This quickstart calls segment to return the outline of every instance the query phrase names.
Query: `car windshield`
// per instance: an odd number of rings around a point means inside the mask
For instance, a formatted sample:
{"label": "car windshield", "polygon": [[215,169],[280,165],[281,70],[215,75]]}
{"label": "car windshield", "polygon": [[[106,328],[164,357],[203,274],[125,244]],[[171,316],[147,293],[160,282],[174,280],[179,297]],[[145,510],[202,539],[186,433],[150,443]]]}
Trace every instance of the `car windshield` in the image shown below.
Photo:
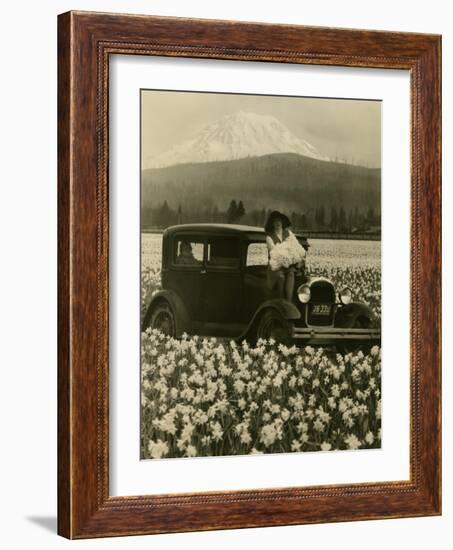
{"label": "car windshield", "polygon": [[267,246],[265,242],[253,242],[248,245],[247,251],[246,266],[248,267],[268,265],[268,250]]}

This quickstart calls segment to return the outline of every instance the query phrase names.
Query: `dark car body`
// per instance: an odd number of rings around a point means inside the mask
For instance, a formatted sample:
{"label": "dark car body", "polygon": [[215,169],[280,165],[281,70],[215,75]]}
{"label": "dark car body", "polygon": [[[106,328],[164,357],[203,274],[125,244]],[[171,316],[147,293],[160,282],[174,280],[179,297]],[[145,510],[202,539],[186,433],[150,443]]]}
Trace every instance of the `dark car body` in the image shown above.
{"label": "dark car body", "polygon": [[[303,270],[297,273],[293,299],[289,301],[278,295],[276,289],[271,290],[268,283],[268,257],[264,230],[258,227],[224,224],[189,224],[170,227],[163,233],[161,283],[162,289],[154,293],[143,320],[142,328],[155,327],[179,338],[183,333],[234,338],[240,339],[244,338],[271,337],[284,341],[298,341],[305,344],[334,344],[340,342],[359,342],[380,343],[380,329],[373,327],[373,312],[366,304],[354,302],[344,305],[338,300],[338,291],[329,279],[318,277],[308,277]],[[310,300],[306,303],[301,303],[297,291],[302,284],[310,288]],[[190,254],[184,257],[181,250],[190,248]],[[308,243],[302,239],[301,244],[307,248]]]}

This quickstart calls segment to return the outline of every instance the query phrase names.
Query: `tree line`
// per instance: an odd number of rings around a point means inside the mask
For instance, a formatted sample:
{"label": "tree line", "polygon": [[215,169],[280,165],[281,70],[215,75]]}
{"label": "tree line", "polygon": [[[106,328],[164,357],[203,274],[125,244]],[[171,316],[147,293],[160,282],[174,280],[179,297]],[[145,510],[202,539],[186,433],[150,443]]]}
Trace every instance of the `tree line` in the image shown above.
{"label": "tree line", "polygon": [[[182,223],[238,223],[247,225],[264,226],[271,209],[246,209],[243,200],[232,199],[225,209],[221,210],[215,205],[196,208],[186,208],[180,203],[175,210],[165,201],[154,208],[144,204],[142,210],[142,229],[163,228]],[[342,205],[338,207],[333,204],[329,210],[323,205],[314,208],[310,208],[303,212],[297,211],[285,212],[291,220],[293,230],[320,231],[326,231],[342,233],[350,233],[368,231],[380,232],[381,220],[380,213],[371,206],[365,210],[361,210],[357,207],[347,209]]]}

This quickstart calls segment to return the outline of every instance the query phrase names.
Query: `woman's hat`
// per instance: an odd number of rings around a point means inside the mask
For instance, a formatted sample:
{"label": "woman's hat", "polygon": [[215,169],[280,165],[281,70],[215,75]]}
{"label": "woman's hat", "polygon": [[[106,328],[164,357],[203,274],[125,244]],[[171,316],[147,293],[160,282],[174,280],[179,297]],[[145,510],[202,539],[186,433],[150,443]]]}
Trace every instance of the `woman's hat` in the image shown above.
{"label": "woman's hat", "polygon": [[291,223],[288,217],[284,214],[278,211],[272,211],[269,216],[267,220],[264,228],[267,233],[272,232],[274,228],[274,222],[278,219],[280,220],[284,229],[291,226]]}

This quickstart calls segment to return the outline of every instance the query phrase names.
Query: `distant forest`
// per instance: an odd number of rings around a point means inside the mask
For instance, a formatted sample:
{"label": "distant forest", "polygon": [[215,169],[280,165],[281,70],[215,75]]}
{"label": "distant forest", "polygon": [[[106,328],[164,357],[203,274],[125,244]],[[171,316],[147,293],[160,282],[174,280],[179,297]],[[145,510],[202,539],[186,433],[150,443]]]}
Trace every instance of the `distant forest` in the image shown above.
{"label": "distant forest", "polygon": [[381,223],[381,199],[380,170],[334,162],[321,161],[293,154],[278,154],[230,161],[180,165],[165,168],[145,170],[142,174],[142,202],[141,221],[143,229],[162,228],[181,223],[213,222],[218,223],[238,223],[250,225],[263,226],[270,210],[278,209],[290,217],[294,229],[348,233],[359,232],[379,232]]}
{"label": "distant forest", "polygon": [[[220,210],[216,207],[208,210],[191,211],[186,215],[181,204],[177,209],[171,209],[166,201],[154,209],[146,209],[143,216],[146,220],[146,224],[142,222],[142,229],[165,228],[169,226],[184,223],[236,223],[263,227],[271,210],[264,209],[247,211],[243,202],[233,199],[226,210]],[[293,211],[287,213],[295,230],[327,231],[343,233],[366,232],[380,232],[380,215],[376,214],[371,206],[366,213],[360,213],[357,207],[347,211],[343,207],[337,208],[333,205],[327,215],[324,205],[312,212],[300,213]]]}

